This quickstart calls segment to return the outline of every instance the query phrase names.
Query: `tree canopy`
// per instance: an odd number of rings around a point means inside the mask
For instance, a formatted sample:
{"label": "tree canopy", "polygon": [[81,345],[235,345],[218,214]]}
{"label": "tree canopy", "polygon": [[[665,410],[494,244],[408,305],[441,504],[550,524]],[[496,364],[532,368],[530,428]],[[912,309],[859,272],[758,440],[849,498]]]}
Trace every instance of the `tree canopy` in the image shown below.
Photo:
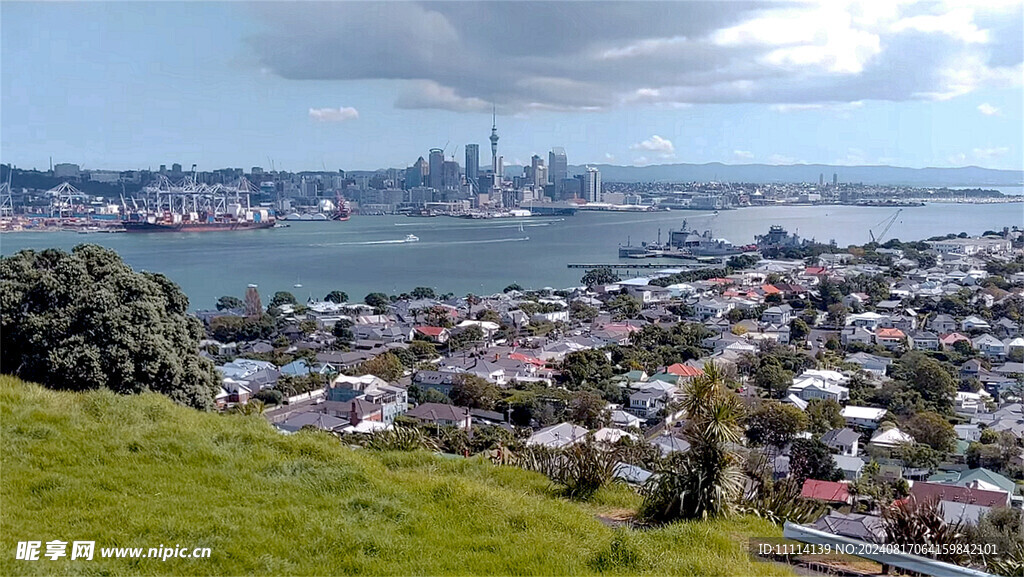
{"label": "tree canopy", "polygon": [[290,304],[292,305],[297,304],[297,300],[293,294],[287,291],[278,291],[273,296],[267,308],[275,308],[286,304]]}
{"label": "tree canopy", "polygon": [[780,403],[776,401],[767,401],[748,414],[746,418],[747,429],[746,434],[749,440],[756,445],[766,445],[781,448],[791,441],[796,435],[806,429],[808,422],[807,418],[801,410],[793,406]]}
{"label": "tree canopy", "polygon": [[591,286],[616,283],[622,279],[609,267],[599,267],[586,272],[581,279],[581,283],[587,286]]}
{"label": "tree canopy", "polygon": [[345,292],[338,290],[334,290],[327,294],[324,301],[332,302],[338,304],[347,302],[349,297]]}
{"label": "tree canopy", "polygon": [[245,303],[239,298],[232,296],[222,296],[217,300],[216,309],[219,311],[237,309],[245,309]]}
{"label": "tree canopy", "polygon": [[78,245],[70,253],[52,248],[39,252],[28,250],[0,259],[0,338],[3,352],[1,371],[57,389],[85,390],[105,387],[120,393],[160,392],[180,403],[202,409],[211,408],[220,382],[210,362],[199,356],[198,344],[204,333],[201,322],[187,313],[188,299],[177,285],[162,275],[131,270],[114,251],[94,245]]}

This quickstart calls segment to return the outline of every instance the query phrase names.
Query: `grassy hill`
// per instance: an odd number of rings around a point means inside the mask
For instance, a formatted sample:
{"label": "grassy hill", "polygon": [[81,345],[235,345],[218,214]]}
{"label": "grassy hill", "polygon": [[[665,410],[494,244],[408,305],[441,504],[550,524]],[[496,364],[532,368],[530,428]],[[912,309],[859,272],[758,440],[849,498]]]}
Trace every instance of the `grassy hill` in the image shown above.
{"label": "grassy hill", "polygon": [[[745,553],[746,537],[779,535],[775,527],[753,518],[709,523],[683,523],[647,531],[608,528],[597,519],[597,514],[637,506],[636,496],[623,489],[602,490],[594,503],[583,505],[556,498],[545,477],[513,468],[497,467],[481,459],[448,459],[425,453],[380,453],[346,448],[328,435],[311,433],[283,436],[257,417],[223,416],[184,409],[155,394],[124,398],[105,391],[81,394],[55,392],[0,376],[0,542],[0,574],[174,574],[203,575],[426,574],[581,575],[598,573],[688,575],[789,575],[787,568],[751,561]],[[30,540],[51,541],[96,540],[94,560],[15,561],[16,542]],[[99,559],[101,547],[157,547],[161,546],[210,547],[210,559]]]}

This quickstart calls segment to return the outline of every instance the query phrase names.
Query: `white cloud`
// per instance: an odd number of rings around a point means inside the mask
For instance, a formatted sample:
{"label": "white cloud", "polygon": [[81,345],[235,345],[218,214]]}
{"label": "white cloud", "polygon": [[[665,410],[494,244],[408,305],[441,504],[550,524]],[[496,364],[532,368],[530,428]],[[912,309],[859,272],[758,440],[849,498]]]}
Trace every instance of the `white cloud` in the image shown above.
{"label": "white cloud", "polygon": [[616,157],[610,153],[605,153],[604,157],[607,162],[614,162]]}
{"label": "white cloud", "polygon": [[641,166],[649,164],[649,160],[646,156],[642,156],[635,158],[633,162],[635,164],[633,165]]}
{"label": "white cloud", "polygon": [[738,159],[743,159],[745,160],[752,159],[754,155],[752,152],[743,150],[733,150],[733,156]]}
{"label": "white cloud", "polygon": [[309,117],[313,120],[321,122],[340,122],[359,118],[359,112],[354,107],[345,107],[331,108],[309,108]]}
{"label": "white cloud", "polygon": [[648,139],[635,144],[630,147],[633,150],[641,150],[655,153],[657,157],[664,159],[669,159],[675,157],[675,149],[673,143],[669,140],[654,134]]}
{"label": "white cloud", "polygon": [[972,153],[975,158],[981,160],[991,160],[1006,155],[1009,151],[1009,147],[990,147],[986,148],[976,148],[972,150]]}
{"label": "white cloud", "polygon": [[847,111],[861,108],[865,105],[863,101],[854,101],[851,102],[813,103],[791,103],[775,104],[768,107],[773,111],[785,113],[812,110],[822,110]]}
{"label": "white cloud", "polygon": [[976,109],[982,114],[988,116],[998,115],[1000,113],[1000,109],[986,102],[979,105]]}

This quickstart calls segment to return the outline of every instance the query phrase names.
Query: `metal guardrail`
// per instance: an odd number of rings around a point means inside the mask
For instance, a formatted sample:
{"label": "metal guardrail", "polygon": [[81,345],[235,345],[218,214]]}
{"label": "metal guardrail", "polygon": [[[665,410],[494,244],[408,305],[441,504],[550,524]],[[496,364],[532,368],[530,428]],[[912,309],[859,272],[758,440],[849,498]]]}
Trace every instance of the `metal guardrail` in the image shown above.
{"label": "metal guardrail", "polygon": [[[896,553],[882,553],[864,552],[855,556],[918,573],[935,577],[992,577],[991,574],[981,571],[910,554]],[[787,522],[784,524],[783,537],[803,543],[818,545],[827,545],[849,551],[869,550],[875,545],[863,541],[833,534],[808,527]]]}

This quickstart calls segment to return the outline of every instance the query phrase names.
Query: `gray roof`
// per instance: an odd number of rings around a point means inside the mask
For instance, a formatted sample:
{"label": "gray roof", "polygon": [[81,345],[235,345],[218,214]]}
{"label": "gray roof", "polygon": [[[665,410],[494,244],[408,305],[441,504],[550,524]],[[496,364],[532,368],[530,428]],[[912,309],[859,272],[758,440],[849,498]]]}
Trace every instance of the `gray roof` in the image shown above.
{"label": "gray roof", "polygon": [[848,428],[843,428],[827,431],[821,438],[822,443],[830,447],[836,447],[841,445],[846,446],[852,445],[855,442],[859,441],[860,436],[854,431]]}

